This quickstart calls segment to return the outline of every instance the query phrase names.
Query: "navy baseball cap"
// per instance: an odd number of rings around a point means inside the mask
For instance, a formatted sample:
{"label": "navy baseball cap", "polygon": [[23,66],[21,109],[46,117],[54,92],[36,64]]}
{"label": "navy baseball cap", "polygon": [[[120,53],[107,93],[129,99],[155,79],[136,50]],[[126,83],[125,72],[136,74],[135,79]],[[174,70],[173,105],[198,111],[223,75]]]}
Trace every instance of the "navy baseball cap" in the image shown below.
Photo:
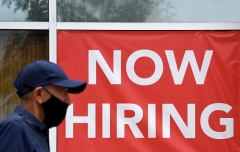
{"label": "navy baseball cap", "polygon": [[14,85],[17,90],[17,93],[19,97],[33,90],[37,87],[51,84],[54,85],[66,88],[68,88],[68,93],[79,93],[83,91],[86,87],[86,82],[77,80],[69,79],[65,72],[56,64],[45,60],[39,60],[32,62],[25,66],[20,72],[16,78],[14,82]]}

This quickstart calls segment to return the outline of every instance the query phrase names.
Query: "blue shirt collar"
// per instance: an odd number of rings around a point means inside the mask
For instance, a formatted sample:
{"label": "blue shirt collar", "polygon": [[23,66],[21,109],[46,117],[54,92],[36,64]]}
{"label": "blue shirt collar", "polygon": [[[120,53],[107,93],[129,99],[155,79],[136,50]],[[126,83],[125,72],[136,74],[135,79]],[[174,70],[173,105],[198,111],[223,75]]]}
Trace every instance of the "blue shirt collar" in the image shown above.
{"label": "blue shirt collar", "polygon": [[40,121],[28,111],[24,108],[20,106],[17,106],[14,112],[15,113],[22,117],[27,119],[30,123],[39,128],[42,130],[44,130],[48,128]]}

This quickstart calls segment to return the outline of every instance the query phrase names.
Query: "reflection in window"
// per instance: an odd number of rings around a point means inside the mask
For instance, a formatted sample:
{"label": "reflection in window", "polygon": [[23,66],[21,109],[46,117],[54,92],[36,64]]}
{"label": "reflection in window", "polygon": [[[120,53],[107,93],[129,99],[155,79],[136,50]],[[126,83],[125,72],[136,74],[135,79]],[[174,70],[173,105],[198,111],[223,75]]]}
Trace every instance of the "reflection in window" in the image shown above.
{"label": "reflection in window", "polygon": [[43,59],[48,60],[49,49],[48,48],[48,31],[20,31],[0,30],[0,120],[1,120],[13,111],[17,105],[20,105],[20,100],[16,93],[16,90],[13,85],[13,81],[20,70],[31,61],[39,59]]}
{"label": "reflection in window", "polygon": [[238,0],[233,1],[225,0],[57,0],[58,21],[61,22],[148,22],[183,23],[204,23],[206,22],[211,23],[215,22],[219,23],[230,22],[240,22],[240,18],[238,17],[240,13],[240,1]]}
{"label": "reflection in window", "polygon": [[48,1],[46,0],[2,0],[0,4],[0,14],[6,14],[0,16],[0,21],[12,21],[16,22],[27,21],[36,21],[41,22],[48,21],[49,12],[48,9],[49,8]]}
{"label": "reflection in window", "polygon": [[69,22],[145,22],[147,19],[151,14],[153,9],[159,4],[159,0],[74,0],[76,1],[68,0],[58,0],[57,6],[58,16],[58,21]]}

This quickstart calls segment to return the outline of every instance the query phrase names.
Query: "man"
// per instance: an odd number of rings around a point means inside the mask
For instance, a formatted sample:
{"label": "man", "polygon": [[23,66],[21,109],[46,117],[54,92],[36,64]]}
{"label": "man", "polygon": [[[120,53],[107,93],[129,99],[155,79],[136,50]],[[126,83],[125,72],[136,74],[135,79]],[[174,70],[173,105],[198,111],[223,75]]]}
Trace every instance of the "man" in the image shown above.
{"label": "man", "polygon": [[16,107],[14,113],[9,116],[0,123],[0,152],[49,152],[49,146],[48,129],[55,126],[59,125],[65,117],[67,108],[71,102],[68,93],[79,93],[83,91],[86,86],[85,82],[69,79],[62,69],[57,65],[53,63],[47,61],[41,60],[29,63],[26,67],[23,68],[14,81],[14,85],[17,90],[17,94],[21,99],[21,106]]}

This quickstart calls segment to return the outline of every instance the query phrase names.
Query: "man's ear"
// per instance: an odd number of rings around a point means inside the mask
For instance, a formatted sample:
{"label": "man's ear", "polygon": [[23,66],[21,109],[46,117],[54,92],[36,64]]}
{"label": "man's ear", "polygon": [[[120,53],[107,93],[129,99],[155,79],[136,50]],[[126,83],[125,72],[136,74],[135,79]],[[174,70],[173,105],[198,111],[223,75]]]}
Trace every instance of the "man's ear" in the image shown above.
{"label": "man's ear", "polygon": [[40,104],[42,104],[44,100],[43,99],[44,95],[44,91],[43,87],[39,86],[41,87],[38,87],[34,89],[32,94],[34,99]]}

